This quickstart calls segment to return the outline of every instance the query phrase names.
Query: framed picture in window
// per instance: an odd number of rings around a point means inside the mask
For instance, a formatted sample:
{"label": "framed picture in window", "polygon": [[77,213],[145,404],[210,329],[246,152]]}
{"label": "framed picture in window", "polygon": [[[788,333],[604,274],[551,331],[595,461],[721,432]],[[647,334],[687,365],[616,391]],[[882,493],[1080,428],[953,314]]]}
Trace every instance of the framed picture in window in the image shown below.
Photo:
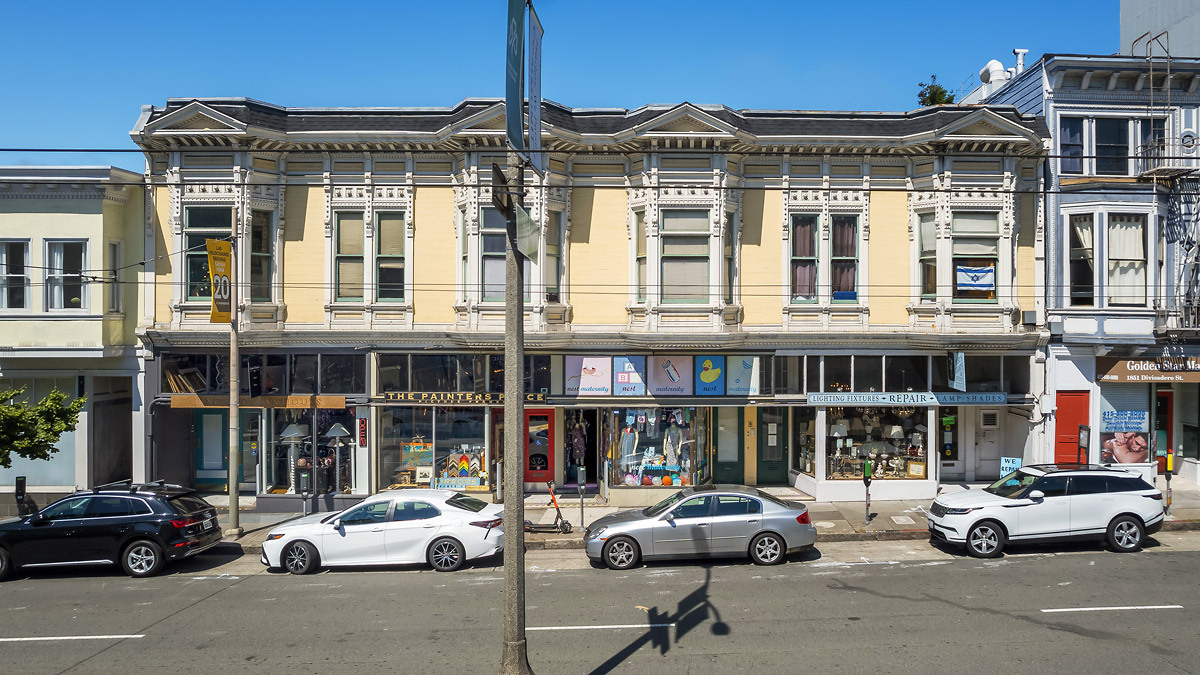
{"label": "framed picture in window", "polygon": [[912,478],[924,479],[926,476],[926,462],[909,462],[907,465],[907,477]]}

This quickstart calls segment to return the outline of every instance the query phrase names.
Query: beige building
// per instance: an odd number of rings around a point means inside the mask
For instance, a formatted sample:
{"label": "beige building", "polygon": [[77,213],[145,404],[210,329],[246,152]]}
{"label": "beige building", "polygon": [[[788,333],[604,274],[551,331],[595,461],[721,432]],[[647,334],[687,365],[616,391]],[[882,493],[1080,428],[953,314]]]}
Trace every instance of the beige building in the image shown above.
{"label": "beige building", "polygon": [[[87,402],[74,431],[64,433],[51,460],[14,459],[11,468],[0,470],[0,493],[12,493],[22,476],[34,503],[43,507],[52,497],[73,491],[76,487],[99,484],[131,477],[146,453],[142,445],[148,430],[143,428],[141,362],[135,331],[139,321],[138,288],[141,277],[144,202],[142,175],[110,167],[0,166],[0,390],[20,389],[25,400],[38,401],[56,388],[72,397],[87,396]],[[6,498],[0,506],[0,515],[16,511],[15,501]]]}
{"label": "beige building", "polygon": [[[521,459],[528,488],[583,481],[615,503],[655,502],[671,487],[712,481],[795,487],[823,499],[861,498],[863,468],[874,465],[876,498],[931,497],[939,481],[997,477],[1002,455],[1027,456],[1040,435],[1035,354],[1046,339],[1043,326],[1041,169],[1048,135],[1043,122],[1006,106],[946,106],[903,113],[760,111],[690,104],[622,109],[573,109],[547,102],[544,112],[548,173],[526,172],[525,205],[542,231],[538,256],[526,262],[526,454]],[[503,103],[471,98],[451,108],[287,108],[241,99],[170,99],[164,107],[145,106],[131,135],[147,156],[149,257],[142,338],[152,409],[145,475],[224,490],[228,327],[210,323],[205,239],[234,237],[242,334],[242,485],[258,496],[259,509],[286,507],[307,480],[327,505],[386,488],[430,483],[494,492],[501,446],[504,221],[491,206],[491,166],[505,163]]]}

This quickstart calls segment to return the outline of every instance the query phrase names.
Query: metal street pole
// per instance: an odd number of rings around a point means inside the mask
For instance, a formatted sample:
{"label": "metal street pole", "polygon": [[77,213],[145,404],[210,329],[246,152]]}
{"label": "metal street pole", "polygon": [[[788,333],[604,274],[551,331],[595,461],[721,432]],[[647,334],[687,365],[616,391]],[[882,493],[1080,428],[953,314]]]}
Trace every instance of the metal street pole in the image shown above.
{"label": "metal street pole", "polygon": [[527,654],[525,596],[525,568],[523,470],[525,463],[523,441],[526,433],[524,417],[524,344],[523,257],[517,249],[517,215],[515,205],[524,205],[524,165],[516,153],[510,153],[508,165],[517,167],[515,195],[507,214],[504,364],[504,439],[503,486],[504,502],[503,519],[506,538],[503,557],[504,569],[504,611],[501,675],[532,675]]}
{"label": "metal street pole", "polygon": [[240,360],[238,340],[239,315],[237,286],[240,279],[237,264],[237,234],[240,230],[235,221],[230,249],[230,266],[229,283],[230,305],[229,408],[228,477],[229,511],[229,526],[224,534],[239,537],[244,533],[240,524],[239,501],[240,437],[240,411],[239,407],[240,385]]}

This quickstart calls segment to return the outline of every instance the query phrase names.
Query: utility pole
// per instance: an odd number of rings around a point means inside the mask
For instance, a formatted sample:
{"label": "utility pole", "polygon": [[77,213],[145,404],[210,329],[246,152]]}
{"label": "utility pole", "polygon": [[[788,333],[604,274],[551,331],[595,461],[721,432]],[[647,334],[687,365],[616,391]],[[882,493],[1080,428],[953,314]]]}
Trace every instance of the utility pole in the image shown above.
{"label": "utility pole", "polygon": [[240,410],[239,406],[240,386],[240,358],[238,340],[239,316],[239,304],[238,284],[240,280],[237,264],[237,242],[240,229],[236,216],[234,226],[231,230],[229,289],[230,299],[229,411],[228,474],[229,513],[230,520],[226,535],[239,537],[244,533],[240,523],[239,500],[239,475],[241,459],[240,446]]}
{"label": "utility pole", "polygon": [[523,441],[526,433],[524,417],[524,343],[523,256],[517,249],[517,206],[524,205],[524,166],[518,154],[510,152],[508,164],[517,168],[515,195],[508,194],[506,253],[506,302],[504,356],[504,443],[503,482],[504,508],[503,515],[506,537],[503,559],[505,571],[503,641],[501,675],[532,675],[528,661],[526,635],[523,469],[525,465]]}

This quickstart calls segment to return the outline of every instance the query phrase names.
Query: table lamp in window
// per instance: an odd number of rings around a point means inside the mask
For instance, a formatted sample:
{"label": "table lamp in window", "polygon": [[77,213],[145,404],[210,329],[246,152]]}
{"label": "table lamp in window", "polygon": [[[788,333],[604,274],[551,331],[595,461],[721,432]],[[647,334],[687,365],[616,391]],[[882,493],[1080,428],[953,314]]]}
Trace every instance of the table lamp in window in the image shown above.
{"label": "table lamp in window", "polygon": [[343,485],[342,466],[342,449],[346,442],[345,439],[351,436],[350,432],[339,422],[333,424],[325,434],[326,438],[331,439],[329,445],[334,446],[335,491],[340,492],[349,492],[349,485]]}
{"label": "table lamp in window", "polygon": [[288,458],[289,460],[289,466],[290,482],[288,490],[288,494],[296,494],[296,490],[297,478],[296,471],[298,459],[298,446],[307,435],[300,425],[294,423],[288,425],[280,435],[280,440],[288,444],[289,448]]}

